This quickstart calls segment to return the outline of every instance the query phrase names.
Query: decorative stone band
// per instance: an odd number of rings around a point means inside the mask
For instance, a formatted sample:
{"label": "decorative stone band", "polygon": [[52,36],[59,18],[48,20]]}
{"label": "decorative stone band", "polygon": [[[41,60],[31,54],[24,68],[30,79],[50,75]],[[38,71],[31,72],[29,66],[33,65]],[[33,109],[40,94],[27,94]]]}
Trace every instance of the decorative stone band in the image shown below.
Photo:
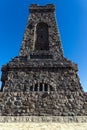
{"label": "decorative stone band", "polygon": [[34,122],[38,123],[43,122],[44,123],[48,122],[61,123],[87,123],[87,116],[0,116],[0,123],[19,123],[23,122],[24,123],[33,122],[36,123]]}
{"label": "decorative stone band", "polygon": [[66,62],[64,63],[60,61],[53,61],[49,59],[45,60],[46,61],[42,60],[31,60],[28,62],[25,61],[25,62],[16,61],[16,65],[15,62],[11,62],[7,65],[2,67],[2,71],[5,72],[7,72],[9,70],[20,69],[24,69],[22,70],[29,69],[27,70],[31,69],[29,70],[36,69],[36,70],[40,69],[38,70],[42,69],[49,70],[47,69],[51,70],[49,69],[54,70],[55,68],[56,71],[60,69],[69,69],[67,70],[72,69],[78,71],[78,69],[77,64],[69,63]]}

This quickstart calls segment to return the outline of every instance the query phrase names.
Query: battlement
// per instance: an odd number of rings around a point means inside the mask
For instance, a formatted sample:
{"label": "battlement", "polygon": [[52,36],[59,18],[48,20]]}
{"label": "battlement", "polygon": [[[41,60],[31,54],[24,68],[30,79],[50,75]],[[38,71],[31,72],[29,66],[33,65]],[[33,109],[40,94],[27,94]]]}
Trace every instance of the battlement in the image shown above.
{"label": "battlement", "polygon": [[55,5],[51,4],[47,4],[46,6],[40,6],[36,4],[32,4],[29,8],[30,13],[40,12],[38,13],[45,12],[54,12],[55,10]]}

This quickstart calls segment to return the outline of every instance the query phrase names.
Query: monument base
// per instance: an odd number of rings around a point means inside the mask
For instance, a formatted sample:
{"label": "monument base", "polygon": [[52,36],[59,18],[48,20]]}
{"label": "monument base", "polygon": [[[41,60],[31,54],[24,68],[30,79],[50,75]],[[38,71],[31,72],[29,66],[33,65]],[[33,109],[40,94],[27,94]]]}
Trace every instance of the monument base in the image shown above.
{"label": "monument base", "polygon": [[0,130],[87,130],[87,116],[70,116],[66,117],[65,115],[65,117],[61,116],[35,116],[37,117],[33,116],[8,116],[4,117],[6,116],[1,116],[0,119]]}

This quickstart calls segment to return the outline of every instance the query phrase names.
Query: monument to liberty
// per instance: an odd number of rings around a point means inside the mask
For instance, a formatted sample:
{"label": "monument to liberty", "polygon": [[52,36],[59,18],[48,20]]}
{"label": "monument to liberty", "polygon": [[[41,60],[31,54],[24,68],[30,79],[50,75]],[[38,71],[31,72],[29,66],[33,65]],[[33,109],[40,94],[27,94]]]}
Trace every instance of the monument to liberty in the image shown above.
{"label": "monument to liberty", "polygon": [[0,115],[3,116],[87,116],[87,94],[83,91],[78,74],[78,68],[77,64],[76,64],[64,57],[61,40],[60,41],[60,36],[57,23],[56,24],[55,11],[55,7],[53,4],[49,4],[45,6],[41,6],[34,4],[29,7],[30,16],[29,14],[29,16],[21,47],[19,55],[6,64],[6,65],[2,66],[2,78],[1,76],[2,84],[2,88],[0,94]]}

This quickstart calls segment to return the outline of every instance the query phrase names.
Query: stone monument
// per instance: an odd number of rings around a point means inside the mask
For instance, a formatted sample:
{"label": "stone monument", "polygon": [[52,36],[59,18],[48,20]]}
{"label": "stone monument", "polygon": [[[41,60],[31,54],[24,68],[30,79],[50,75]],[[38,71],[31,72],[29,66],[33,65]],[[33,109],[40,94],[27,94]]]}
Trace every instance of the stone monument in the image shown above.
{"label": "stone monument", "polygon": [[0,115],[3,116],[87,116],[87,94],[84,92],[79,80],[78,73],[77,75],[78,69],[77,64],[74,63],[64,57],[59,33],[58,28],[55,17],[55,6],[51,4],[49,4],[45,6],[39,6],[35,4],[34,4],[29,7],[30,14],[26,28],[19,55],[18,56],[14,58],[8,63],[2,67],[2,78],[1,76],[2,84],[2,88],[0,94]]}

